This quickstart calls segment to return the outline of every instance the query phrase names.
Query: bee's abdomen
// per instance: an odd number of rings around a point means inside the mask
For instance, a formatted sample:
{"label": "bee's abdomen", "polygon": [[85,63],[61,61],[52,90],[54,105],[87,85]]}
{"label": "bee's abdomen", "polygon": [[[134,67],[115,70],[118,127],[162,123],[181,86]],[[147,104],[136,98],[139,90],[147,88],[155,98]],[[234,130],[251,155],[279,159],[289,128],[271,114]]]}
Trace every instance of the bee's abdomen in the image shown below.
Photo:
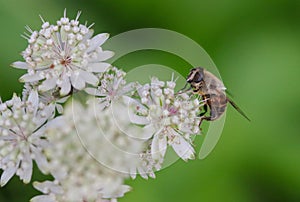
{"label": "bee's abdomen", "polygon": [[208,99],[208,104],[210,108],[210,120],[215,120],[219,118],[225,111],[227,106],[227,99],[225,94],[221,94],[215,95],[217,94],[211,94],[209,100]]}

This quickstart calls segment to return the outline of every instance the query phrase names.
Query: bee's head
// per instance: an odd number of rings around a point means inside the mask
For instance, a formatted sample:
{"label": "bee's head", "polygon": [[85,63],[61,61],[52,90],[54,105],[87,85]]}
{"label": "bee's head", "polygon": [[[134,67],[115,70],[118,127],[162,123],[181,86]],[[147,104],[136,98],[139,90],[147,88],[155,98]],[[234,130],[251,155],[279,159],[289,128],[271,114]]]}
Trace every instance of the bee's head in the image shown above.
{"label": "bee's head", "polygon": [[199,83],[203,81],[204,77],[204,75],[203,68],[199,67],[191,69],[189,74],[187,78],[187,82],[190,83]]}

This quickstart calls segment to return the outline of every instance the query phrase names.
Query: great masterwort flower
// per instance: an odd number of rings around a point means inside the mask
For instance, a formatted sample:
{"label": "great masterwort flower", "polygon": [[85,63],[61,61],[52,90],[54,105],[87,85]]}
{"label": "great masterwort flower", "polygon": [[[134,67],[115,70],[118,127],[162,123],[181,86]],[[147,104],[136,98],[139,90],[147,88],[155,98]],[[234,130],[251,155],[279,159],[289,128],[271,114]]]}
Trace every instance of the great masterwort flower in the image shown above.
{"label": "great masterwort flower", "polygon": [[38,95],[36,91],[32,91],[29,96],[27,101],[22,101],[18,96],[14,95],[12,99],[4,103],[0,104],[0,167],[3,171],[1,178],[1,186],[4,186],[16,173],[24,183],[29,183],[32,175],[33,160],[35,160],[39,168],[43,173],[47,173],[48,169],[48,166],[44,151],[49,145],[45,135],[45,127],[50,124],[48,121],[53,118],[53,105],[46,106],[38,101]]}
{"label": "great masterwort flower", "polygon": [[118,103],[114,104],[115,110],[119,113],[117,119],[114,118],[111,107],[102,111],[97,104],[97,102],[89,101],[87,108],[78,102],[74,101],[73,103],[67,103],[65,110],[64,115],[56,120],[60,123],[48,128],[49,138],[52,146],[47,148],[46,152],[49,159],[49,169],[55,180],[53,181],[35,182],[33,186],[44,194],[37,196],[30,201],[35,202],[53,201],[66,202],[73,201],[84,202],[89,201],[93,202],[102,201],[116,201],[115,199],[121,197],[130,190],[129,186],[124,184],[124,180],[129,178],[129,169],[136,166],[137,159],[144,146],[144,141],[140,141],[125,134],[118,126],[121,125],[123,129],[130,133],[130,128],[136,129],[127,118],[122,119],[122,115],[127,112],[123,104]]}
{"label": "great masterwort flower", "polygon": [[98,87],[97,85],[97,88],[90,87],[85,89],[87,93],[96,97],[98,102],[99,107],[104,109],[105,108],[109,107],[113,101],[116,101],[122,98],[129,98],[134,92],[138,86],[138,84],[133,82],[127,83],[126,82],[125,78],[126,74],[123,70],[119,69],[116,67],[111,66],[104,72],[99,74],[100,82]]}
{"label": "great masterwort flower", "polygon": [[111,65],[102,61],[104,61],[113,56],[113,52],[102,50],[101,45],[108,39],[109,35],[105,33],[99,34],[93,37],[93,31],[90,26],[80,24],[78,20],[80,13],[80,11],[73,21],[66,17],[66,9],[64,15],[57,23],[53,25],[41,18],[43,22],[41,30],[35,31],[27,27],[29,34],[25,34],[24,38],[28,40],[29,45],[22,54],[25,62],[21,62],[19,61],[12,64],[13,67],[27,70],[27,73],[20,78],[20,82],[27,82],[32,83],[39,81],[38,90],[43,92],[53,89],[59,90],[59,91],[62,96],[70,93],[72,89],[81,90],[85,88],[86,84],[97,85],[99,81],[96,73],[103,72]]}
{"label": "great masterwort flower", "polygon": [[201,104],[197,98],[192,98],[188,95],[184,93],[178,95],[173,92],[176,84],[174,80],[165,82],[153,77],[150,84],[145,84],[138,89],[138,98],[131,102],[136,106],[135,113],[132,113],[130,118],[133,123],[143,126],[144,136],[149,137],[149,149],[141,154],[141,163],[138,167],[138,172],[144,177],[148,174],[154,176],[153,170],[159,170],[162,163],[168,146],[171,146],[179,157],[184,160],[193,159],[194,157],[194,150],[192,143],[194,135],[199,133],[199,124],[200,120],[198,115]]}

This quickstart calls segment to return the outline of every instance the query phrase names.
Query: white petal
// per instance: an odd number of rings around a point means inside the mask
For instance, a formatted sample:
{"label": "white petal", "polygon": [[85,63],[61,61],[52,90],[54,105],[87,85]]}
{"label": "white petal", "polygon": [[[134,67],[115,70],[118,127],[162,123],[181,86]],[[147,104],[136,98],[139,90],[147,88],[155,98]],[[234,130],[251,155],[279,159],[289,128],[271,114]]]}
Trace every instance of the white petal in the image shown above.
{"label": "white petal", "polygon": [[38,195],[40,196],[36,196],[31,199],[30,198],[30,202],[56,202],[55,197],[52,195]]}
{"label": "white petal", "polygon": [[28,67],[28,63],[19,61],[15,62],[10,65],[15,68],[22,69],[28,69],[29,65]]}
{"label": "white petal", "polygon": [[114,56],[115,53],[112,51],[104,50],[106,51],[102,51],[98,53],[97,61],[104,61]]}
{"label": "white petal", "polygon": [[39,102],[38,94],[36,90],[31,90],[31,91],[28,97],[28,101],[34,105],[38,104]]}
{"label": "white petal", "polygon": [[[0,136],[0,140],[6,141],[10,141],[11,142],[16,140],[16,137],[14,133],[11,134],[3,136]],[[3,159],[2,160],[3,162]]]}
{"label": "white petal", "polygon": [[53,119],[47,122],[47,124],[46,124],[48,128],[60,128],[64,127],[66,123],[64,118],[63,116],[60,116],[56,117]]}
{"label": "white petal", "polygon": [[100,46],[108,39],[109,35],[110,34],[104,33],[100,34],[99,34],[95,36],[91,39],[89,49],[88,47],[87,52],[89,52],[93,51],[98,47]]}
{"label": "white petal", "polygon": [[36,182],[38,181],[33,182],[33,187],[39,191],[43,193],[44,193],[45,188],[47,188],[53,184],[53,182],[51,181],[47,181],[49,180],[42,182]]}
{"label": "white petal", "polygon": [[64,28],[64,26],[62,26],[60,30],[60,33],[62,42],[66,42],[67,38],[67,34]]}
{"label": "white petal", "polygon": [[88,33],[84,35],[81,43],[85,43],[87,39],[89,39],[93,36],[94,32],[94,30],[93,29],[89,29]]}
{"label": "white petal", "polygon": [[142,135],[143,139],[149,139],[154,135],[156,131],[153,125],[151,124],[147,125],[142,129]]}
{"label": "white petal", "polygon": [[[21,102],[22,102],[20,97],[18,97],[16,93],[14,93],[12,99],[10,100],[15,104],[16,103],[21,104]],[[6,102],[10,102],[11,101],[6,101]]]}
{"label": "white petal", "polygon": [[84,91],[89,94],[91,95],[98,96],[105,96],[105,94],[101,94],[98,89],[94,88],[93,88],[87,87],[89,88],[85,88]]}
{"label": "white petal", "polygon": [[160,135],[154,135],[153,139],[151,143],[151,155],[154,160],[159,160],[161,157],[162,159],[162,157],[159,150],[159,140],[158,136]]}
{"label": "white petal", "polygon": [[164,157],[167,149],[167,138],[164,134],[162,137],[160,137],[158,144],[159,142],[159,152],[161,153],[162,157]]}
{"label": "white petal", "polygon": [[38,86],[39,91],[44,92],[49,90],[55,88],[56,84],[57,78],[50,78],[52,79],[47,79],[43,81],[41,85]]}
{"label": "white petal", "polygon": [[36,70],[42,70],[49,69],[51,65],[53,62],[52,60],[45,60],[43,61],[42,61],[38,63],[37,64],[34,68]]}
{"label": "white petal", "polygon": [[84,81],[85,79],[85,82],[90,84],[94,86],[97,86],[99,81],[99,79],[93,74],[92,73],[80,70],[78,71],[80,72],[79,75]]}
{"label": "white petal", "polygon": [[81,90],[85,87],[85,83],[84,80],[83,80],[79,77],[73,74],[71,76],[71,82],[73,87],[79,90]]}
{"label": "white petal", "polygon": [[[49,141],[45,139],[37,139],[36,141],[35,139],[35,144],[42,148],[49,148],[50,146],[54,146],[50,143],[49,142]],[[40,137],[42,136],[37,136]]]}
{"label": "white petal", "polygon": [[47,120],[54,117],[55,113],[54,114],[55,110],[55,104],[51,104],[47,105],[44,109],[45,115],[45,119]]}
{"label": "white petal", "polygon": [[31,82],[38,81],[42,79],[44,79],[38,74],[34,74],[32,75],[28,74],[24,74],[23,76],[19,78],[19,81],[22,82]]}
{"label": "white petal", "polygon": [[67,77],[65,78],[64,78],[61,85],[59,86],[61,87],[60,91],[60,95],[63,96],[67,95],[71,90],[71,85],[70,81],[68,77]]}
{"label": "white petal", "polygon": [[153,139],[151,145],[151,154],[153,159],[155,160],[159,160],[164,158],[167,148],[167,139],[165,135],[160,135],[161,130],[158,134],[157,132],[153,137]]}
{"label": "white petal", "polygon": [[132,82],[130,83],[129,83],[125,86],[122,88],[123,94],[125,94],[135,89],[136,85],[137,87],[136,83]]}
{"label": "white petal", "polygon": [[52,169],[51,174],[54,178],[54,179],[59,181],[66,180],[64,179],[68,176],[68,172],[67,174],[66,169],[61,169],[59,170],[53,170]]}
{"label": "white petal", "polygon": [[44,194],[48,194],[43,191],[47,190],[51,192],[52,193],[58,194],[62,194],[63,192],[63,191],[62,187],[58,185],[51,181],[47,181],[49,180],[42,182],[34,182],[33,184],[34,188],[44,193]]}
{"label": "white petal", "polygon": [[144,168],[139,167],[137,168],[138,172],[142,178],[147,179],[148,179],[148,175],[147,174],[143,169]]}
{"label": "white petal", "polygon": [[35,115],[38,108],[39,101],[38,92],[35,90],[31,90],[31,91],[28,98],[28,102],[30,102],[34,108],[34,115]]}
{"label": "white petal", "polygon": [[175,136],[171,142],[170,140],[170,143],[174,150],[180,158],[181,158],[186,161],[189,159],[194,159],[194,152],[195,152],[193,148],[182,136],[172,129],[169,129],[173,131],[171,133]]}
{"label": "white petal", "polygon": [[65,103],[68,99],[70,96],[67,96],[63,97],[57,100],[56,102],[59,103]]}
{"label": "white petal", "polygon": [[135,166],[133,164],[130,168],[130,173],[129,173],[131,178],[134,179],[136,178],[137,171]]}
{"label": "white petal", "polygon": [[22,172],[20,176],[20,177],[23,181],[26,184],[30,182],[31,180],[33,168],[32,158],[31,160],[30,152],[27,149],[24,154],[24,160],[23,158],[21,166]]}
{"label": "white petal", "polygon": [[88,71],[94,72],[98,72],[96,73],[100,72],[104,72],[112,65],[108,63],[98,62],[100,63],[91,63],[88,68],[90,70]]}
{"label": "white petal", "polygon": [[5,169],[2,174],[1,177],[1,179],[0,182],[2,188],[14,175],[16,173],[17,167],[10,167],[6,169]]}
{"label": "white petal", "polygon": [[129,119],[132,123],[140,125],[145,125],[149,124],[149,120],[146,118],[148,117],[136,115],[132,110],[128,110]]}
{"label": "white petal", "polygon": [[129,192],[131,189],[131,187],[127,185],[121,185],[118,189],[114,191],[114,193],[110,195],[110,198],[118,198],[123,197],[125,193]]}
{"label": "white petal", "polygon": [[[148,109],[144,106],[145,105],[140,104],[140,102],[128,96],[124,95],[123,97],[122,95],[122,99],[126,105],[127,104],[129,106],[138,107],[144,110]],[[149,121],[148,122],[149,124]]]}
{"label": "white petal", "polygon": [[[43,124],[49,119],[54,117],[55,113],[55,105],[56,104],[52,103],[48,105],[43,109],[43,116],[40,115],[35,118],[37,119],[34,119],[35,122],[37,126],[41,126]],[[43,127],[42,127],[37,131],[34,133],[44,132],[42,131]]]}
{"label": "white petal", "polygon": [[63,106],[59,104],[56,104],[56,108],[59,114],[62,114],[64,110]]}
{"label": "white petal", "polygon": [[38,167],[42,173],[47,174],[49,165],[48,164],[46,156],[44,154],[43,155],[41,151],[36,148],[37,147],[32,146],[31,149],[33,151],[34,157]]}

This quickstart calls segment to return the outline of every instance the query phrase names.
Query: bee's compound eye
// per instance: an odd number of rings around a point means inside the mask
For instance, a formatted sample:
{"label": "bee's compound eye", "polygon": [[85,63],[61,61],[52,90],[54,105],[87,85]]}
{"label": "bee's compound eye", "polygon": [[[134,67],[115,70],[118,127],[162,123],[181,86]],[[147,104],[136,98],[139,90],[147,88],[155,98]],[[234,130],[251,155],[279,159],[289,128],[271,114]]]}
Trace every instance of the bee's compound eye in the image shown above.
{"label": "bee's compound eye", "polygon": [[187,78],[187,82],[190,83],[195,82],[193,83],[198,83],[202,81],[203,79],[203,72],[201,72],[199,68],[195,68],[191,69],[191,70]]}
{"label": "bee's compound eye", "polygon": [[196,72],[192,80],[192,81],[197,83],[202,81],[203,79],[202,73],[201,75],[198,71],[197,74]]}

